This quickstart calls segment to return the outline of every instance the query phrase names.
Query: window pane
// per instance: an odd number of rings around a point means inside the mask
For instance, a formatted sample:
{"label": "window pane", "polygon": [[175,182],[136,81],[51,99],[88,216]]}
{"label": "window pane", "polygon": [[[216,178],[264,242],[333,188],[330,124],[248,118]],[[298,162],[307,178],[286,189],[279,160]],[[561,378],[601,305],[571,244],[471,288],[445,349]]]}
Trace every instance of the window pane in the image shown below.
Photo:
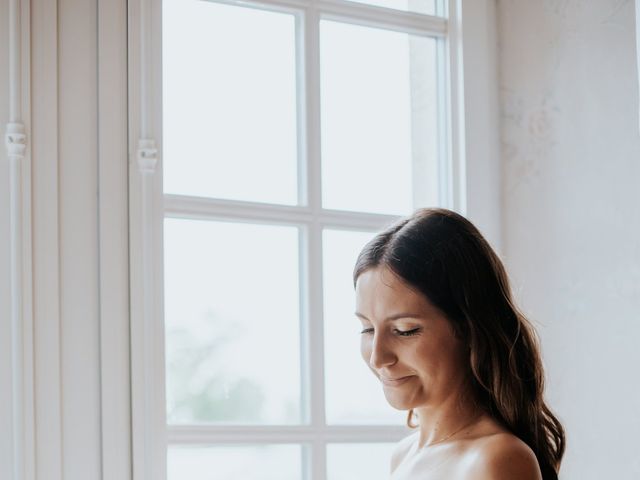
{"label": "window pane", "polygon": [[436,40],[385,30],[327,21],[321,21],[322,169],[323,204],[324,208],[393,214],[410,214],[414,208],[438,205],[438,131],[436,67]]}
{"label": "window pane", "polygon": [[300,422],[298,228],[288,227],[173,219],[165,219],[165,304],[168,419],[170,423],[291,424]]}
{"label": "window pane", "polygon": [[323,281],[324,295],[325,340],[326,414],[328,424],[386,424],[403,425],[406,417],[406,412],[396,410],[387,403],[381,385],[360,356],[360,332],[362,328],[360,322],[354,314],[355,308],[355,295],[352,280],[352,273],[358,253],[367,241],[372,238],[373,233],[330,230],[324,230],[323,237],[324,260],[323,265],[324,277]]}
{"label": "window pane", "polygon": [[351,1],[394,9],[431,15],[436,15],[436,0],[351,0]]}
{"label": "window pane", "polygon": [[297,151],[295,45],[295,19],[293,15],[270,12],[197,0],[163,0],[163,101],[164,189],[166,193],[285,204],[297,204]]}
{"label": "window pane", "polygon": [[168,449],[167,480],[298,480],[302,479],[301,464],[301,445],[263,445],[261,446],[218,446],[212,447],[172,446]]}
{"label": "window pane", "polygon": [[388,480],[389,476],[391,454],[395,445],[392,443],[371,443],[369,444],[329,444],[327,447],[327,457],[328,467],[327,476],[328,480],[352,480],[356,479],[379,480]]}

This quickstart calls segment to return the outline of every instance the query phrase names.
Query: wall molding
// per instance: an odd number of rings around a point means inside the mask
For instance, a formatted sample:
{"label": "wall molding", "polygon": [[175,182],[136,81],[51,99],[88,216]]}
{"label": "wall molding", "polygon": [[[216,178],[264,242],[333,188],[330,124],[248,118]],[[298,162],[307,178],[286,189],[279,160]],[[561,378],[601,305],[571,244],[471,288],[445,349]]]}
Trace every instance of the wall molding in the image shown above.
{"label": "wall molding", "polygon": [[23,112],[29,112],[29,50],[30,46],[29,35],[29,1],[10,0],[8,21],[9,41],[9,120],[6,126],[4,140],[9,166],[9,254],[10,258],[9,279],[10,286],[11,380],[10,412],[11,416],[11,472],[13,480],[30,480],[34,478],[33,460],[34,456],[33,367],[33,325],[31,303],[31,272],[30,161],[28,149],[28,139]]}
{"label": "wall molding", "polygon": [[29,149],[31,153],[32,173],[31,213],[34,233],[30,249],[32,253],[33,291],[32,305],[33,311],[33,380],[36,394],[33,400],[34,414],[34,478],[45,473],[47,480],[63,480],[63,397],[62,393],[61,330],[60,225],[59,126],[60,122],[58,65],[59,55],[58,3],[45,0],[32,0],[30,6],[31,41],[30,56],[31,75],[30,79],[31,101],[30,114],[33,120],[30,129]]}
{"label": "wall molding", "polygon": [[160,0],[133,0],[128,3],[129,13],[129,136],[130,140],[129,185],[131,334],[132,441],[133,480],[162,480],[166,478],[167,443],[164,366],[164,332],[162,300],[163,280],[163,193],[161,169],[157,168],[161,161],[161,153],[158,147],[161,143],[161,8]]}
{"label": "wall molding", "polygon": [[99,291],[100,368],[101,469],[102,473],[101,480],[132,480],[131,374],[130,351],[128,192],[127,154],[128,150],[127,103],[127,0],[111,0],[106,2],[97,2],[98,29],[97,50],[98,78],[97,100],[98,130],[98,193]]}

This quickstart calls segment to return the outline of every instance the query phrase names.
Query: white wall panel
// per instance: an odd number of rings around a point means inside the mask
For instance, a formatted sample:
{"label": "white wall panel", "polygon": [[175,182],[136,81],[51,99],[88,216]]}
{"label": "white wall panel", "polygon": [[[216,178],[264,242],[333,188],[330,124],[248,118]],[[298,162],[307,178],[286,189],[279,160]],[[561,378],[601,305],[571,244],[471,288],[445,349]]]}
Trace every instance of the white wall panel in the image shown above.
{"label": "white wall panel", "polygon": [[100,363],[98,265],[98,226],[97,127],[97,2],[82,0],[59,0],[59,42],[58,71],[59,145],[59,178],[60,292],[62,394],[63,458],[64,480],[99,478],[101,473],[100,456]]}
{"label": "white wall panel", "polygon": [[128,234],[127,95],[127,10],[127,2],[123,0],[98,1],[98,180],[99,262],[101,382],[102,476],[103,480],[127,480],[131,478],[131,418],[130,375]]}
{"label": "white wall panel", "polygon": [[32,105],[31,109],[32,119],[31,137],[33,170],[32,177],[33,263],[34,353],[34,367],[36,435],[36,479],[63,480],[62,453],[62,416],[60,321],[59,248],[58,163],[58,26],[56,21],[58,12],[56,2],[37,0],[32,3],[31,19],[32,25],[32,43],[31,60],[33,81],[31,87]]}
{"label": "white wall panel", "polygon": [[548,377],[548,397],[567,429],[568,449],[560,477],[567,480],[593,480],[605,478],[628,480],[640,478],[640,441],[636,433],[640,428],[640,377],[636,371],[640,361],[640,178],[640,137],[638,133],[638,99],[635,54],[634,2],[603,0],[597,2],[501,0],[499,6],[504,195],[503,203],[507,265],[517,283],[518,297],[539,327]]}
{"label": "white wall panel", "polygon": [[128,479],[131,474],[130,443],[129,345],[127,212],[126,27],[126,1],[57,1],[35,0],[32,4],[32,54],[33,82],[31,94],[33,125],[33,253],[35,336],[36,437],[37,453],[35,465],[37,479]]}

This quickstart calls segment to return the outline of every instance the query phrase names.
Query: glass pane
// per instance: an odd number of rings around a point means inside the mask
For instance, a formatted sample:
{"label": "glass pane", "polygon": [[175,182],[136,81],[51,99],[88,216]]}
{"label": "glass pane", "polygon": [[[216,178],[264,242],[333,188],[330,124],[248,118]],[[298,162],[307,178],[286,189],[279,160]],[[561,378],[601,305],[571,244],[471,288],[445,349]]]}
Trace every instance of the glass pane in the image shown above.
{"label": "glass pane", "polygon": [[165,219],[165,308],[167,375],[167,414],[169,423],[276,424],[291,424],[300,422],[300,408],[298,242],[298,228],[287,227],[174,219]]}
{"label": "glass pane", "polygon": [[372,443],[370,444],[330,444],[327,446],[328,480],[352,480],[356,479],[379,480],[388,480],[390,471],[390,464],[391,454],[395,445],[392,443]]}
{"label": "glass pane", "polygon": [[297,153],[295,43],[295,19],[293,15],[270,12],[197,0],[163,0],[163,99],[164,189],[166,193],[285,204],[297,204]]}
{"label": "glass pane", "polygon": [[261,445],[259,446],[220,446],[210,447],[172,446],[168,448],[167,476],[168,480],[297,480],[302,479],[301,462],[301,445]]}
{"label": "glass pane", "polygon": [[355,295],[352,280],[352,273],[357,256],[364,245],[375,234],[371,233],[331,230],[324,230],[323,235],[323,246],[325,342],[326,410],[327,423],[332,424],[384,424],[403,425],[406,418],[406,412],[396,410],[387,403],[380,383],[365,363],[360,354],[360,332],[362,328],[360,322],[354,314],[355,308]]}
{"label": "glass pane", "polygon": [[385,30],[322,20],[321,25],[322,163],[323,203],[324,208],[391,214],[409,214],[415,208],[438,205],[438,122],[436,68],[436,40]]}
{"label": "glass pane", "polygon": [[351,0],[351,1],[394,9],[431,15],[437,15],[436,10],[436,0]]}

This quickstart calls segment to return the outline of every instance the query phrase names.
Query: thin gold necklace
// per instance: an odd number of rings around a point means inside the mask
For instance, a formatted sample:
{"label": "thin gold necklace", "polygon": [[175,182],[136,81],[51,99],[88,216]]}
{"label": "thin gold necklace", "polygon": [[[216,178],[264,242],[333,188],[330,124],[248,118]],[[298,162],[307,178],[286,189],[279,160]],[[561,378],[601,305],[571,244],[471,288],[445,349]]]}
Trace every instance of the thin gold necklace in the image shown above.
{"label": "thin gold necklace", "polygon": [[473,423],[481,415],[475,415],[471,421],[461,427],[450,434],[439,440],[424,445],[419,449],[432,446],[436,444],[441,443],[445,441],[450,438],[457,433],[458,433]]}

